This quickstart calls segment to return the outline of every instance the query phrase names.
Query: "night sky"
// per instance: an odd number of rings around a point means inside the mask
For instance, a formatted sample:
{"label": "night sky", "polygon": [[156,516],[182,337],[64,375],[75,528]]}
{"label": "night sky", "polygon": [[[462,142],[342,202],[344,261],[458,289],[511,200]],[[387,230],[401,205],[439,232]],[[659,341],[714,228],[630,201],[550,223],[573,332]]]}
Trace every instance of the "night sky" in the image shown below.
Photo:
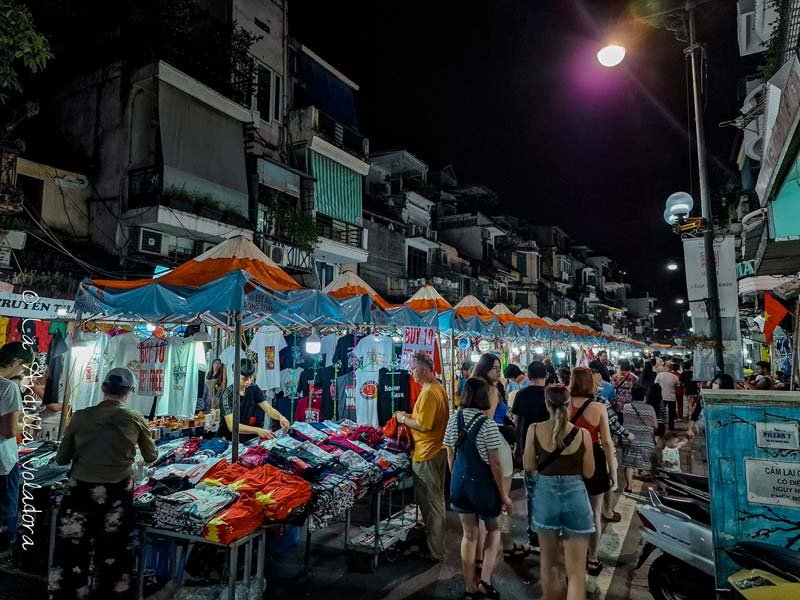
{"label": "night sky", "polygon": [[[682,256],[680,243],[663,222],[664,201],[672,191],[691,191],[700,209],[693,141],[687,134],[687,84],[683,46],[670,32],[632,22],[627,3],[619,0],[523,0],[336,2],[290,0],[290,33],[362,86],[359,98],[361,128],[369,137],[372,151],[405,147],[435,168],[452,163],[461,183],[483,183],[498,192],[502,209],[540,224],[560,224],[575,239],[620,262],[637,296],[647,292],[658,297],[665,313],[657,327],[675,326],[678,313],[673,299],[686,296],[683,272],[669,273],[663,268],[668,258]],[[706,128],[714,184],[736,175],[731,156],[736,130],[717,126],[738,114],[737,79],[753,71],[737,54],[735,1],[721,0],[698,8],[698,35],[707,47]],[[608,70],[596,63],[595,52],[609,39],[608,29],[629,49],[623,67]]]}

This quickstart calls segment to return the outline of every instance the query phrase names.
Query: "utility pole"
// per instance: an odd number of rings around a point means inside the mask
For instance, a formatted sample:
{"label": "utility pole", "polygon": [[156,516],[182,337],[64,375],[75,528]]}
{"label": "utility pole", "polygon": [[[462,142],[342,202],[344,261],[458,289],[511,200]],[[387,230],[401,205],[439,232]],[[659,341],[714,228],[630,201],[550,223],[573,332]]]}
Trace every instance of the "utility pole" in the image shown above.
{"label": "utility pole", "polygon": [[689,46],[685,51],[690,58],[693,99],[695,118],[701,210],[703,222],[703,237],[706,262],[707,296],[706,305],[711,328],[711,336],[715,343],[715,360],[718,373],[724,373],[721,315],[717,277],[717,266],[714,245],[713,219],[708,179],[703,112],[699,84],[698,52],[703,51],[696,41],[695,18],[696,1],[690,0],[686,4],[686,10],[688,14]]}

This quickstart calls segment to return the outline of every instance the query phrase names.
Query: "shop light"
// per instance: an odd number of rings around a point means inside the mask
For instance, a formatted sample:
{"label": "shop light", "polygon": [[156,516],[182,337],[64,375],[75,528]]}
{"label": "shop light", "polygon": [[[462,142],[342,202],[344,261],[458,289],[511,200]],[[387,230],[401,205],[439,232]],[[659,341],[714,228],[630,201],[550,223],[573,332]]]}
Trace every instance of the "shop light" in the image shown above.
{"label": "shop light", "polygon": [[571,345],[573,349],[579,349],[579,345],[575,343],[574,343]]}
{"label": "shop light", "polygon": [[305,346],[305,350],[307,354],[312,355],[318,355],[321,351],[321,340],[315,331],[306,339]]}
{"label": "shop light", "polygon": [[742,351],[742,355],[747,358],[748,352],[746,348],[743,348]]}
{"label": "shop light", "polygon": [[155,325],[151,323],[147,323],[146,327],[147,331],[151,332],[155,331],[156,327]]}
{"label": "shop light", "polygon": [[693,327],[690,327],[689,330],[690,333],[694,333],[694,331],[695,331]]}
{"label": "shop light", "polygon": [[753,362],[754,361],[750,358],[747,358],[746,361],[747,364],[752,364]]}
{"label": "shop light", "polygon": [[470,362],[475,363],[479,361],[481,356],[480,353],[476,352],[472,352],[470,355]]}
{"label": "shop light", "polygon": [[560,359],[564,359],[566,357],[566,353],[564,351],[560,350],[556,352],[556,356]]}
{"label": "shop light", "polygon": [[526,351],[526,347],[527,348],[525,345],[521,345],[523,346],[520,346],[520,351],[522,352]]}
{"label": "shop light", "polygon": [[540,355],[544,354],[544,348],[540,346],[538,346],[534,348],[534,350],[535,354]]}

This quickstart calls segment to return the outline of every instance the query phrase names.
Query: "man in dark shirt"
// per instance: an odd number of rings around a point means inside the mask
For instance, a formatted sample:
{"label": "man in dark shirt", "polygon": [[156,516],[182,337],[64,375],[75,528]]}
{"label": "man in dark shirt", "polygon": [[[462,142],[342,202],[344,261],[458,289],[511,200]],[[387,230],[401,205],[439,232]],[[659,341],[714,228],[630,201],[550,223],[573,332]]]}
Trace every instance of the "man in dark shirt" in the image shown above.
{"label": "man in dark shirt", "polygon": [[[530,385],[517,392],[511,411],[515,417],[518,428],[521,433],[521,447],[525,448],[525,442],[529,427],[534,423],[545,422],[550,418],[545,401],[545,387],[548,373],[544,364],[539,361],[534,361],[528,366],[527,373]],[[525,477],[528,518],[528,530],[531,550],[539,551],[538,538],[533,529],[533,503],[535,479],[526,473]]]}
{"label": "man in dark shirt", "polygon": [[595,359],[589,364],[589,368],[598,370],[603,380],[607,382],[611,382],[611,376],[608,367],[608,355],[606,350],[601,350],[597,355],[596,361]]}

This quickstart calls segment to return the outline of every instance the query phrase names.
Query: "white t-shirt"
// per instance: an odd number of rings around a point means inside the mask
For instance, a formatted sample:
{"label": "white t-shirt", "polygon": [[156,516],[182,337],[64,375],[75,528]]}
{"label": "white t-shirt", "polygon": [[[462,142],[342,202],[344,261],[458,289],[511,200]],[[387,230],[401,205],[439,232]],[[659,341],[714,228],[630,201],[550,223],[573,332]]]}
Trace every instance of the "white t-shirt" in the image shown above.
{"label": "white t-shirt", "polygon": [[164,380],[164,393],[163,398],[167,399],[165,413],[160,413],[162,402],[159,402],[157,415],[166,414],[181,418],[190,418],[194,416],[197,403],[199,371],[206,369],[204,350],[202,342],[197,342],[192,338],[169,338],[168,343]]}
{"label": "white t-shirt", "polygon": [[[0,377],[0,417],[15,412],[23,412],[22,398],[20,390],[17,384],[5,378]],[[0,435],[0,475],[8,475],[18,461],[18,445],[15,437],[7,438]]]}
{"label": "white t-shirt", "polygon": [[679,382],[679,378],[669,371],[664,371],[656,374],[655,383],[661,386],[662,394],[662,399],[667,402],[672,402],[676,401],[676,387]]}
{"label": "white t-shirt", "polygon": [[356,415],[358,423],[374,426],[379,426],[377,405],[379,370],[390,366],[394,355],[393,340],[388,336],[381,336],[369,335],[359,341],[353,353],[358,365],[355,371],[356,377]]}
{"label": "white t-shirt", "polygon": [[[141,361],[139,346],[143,339],[132,333],[111,336],[103,354],[104,362],[104,367],[101,381],[105,379],[105,375],[113,368],[124,367],[129,368],[135,376],[135,386],[136,392],[130,396],[126,404],[130,408],[138,411],[148,417],[152,408],[153,396],[142,396],[138,394]],[[166,411],[166,399],[162,396],[157,402],[164,405],[162,410]],[[159,413],[157,403],[156,414],[166,414],[166,412]]]}
{"label": "white t-shirt", "polygon": [[260,328],[254,336],[249,348],[255,353],[257,362],[256,383],[262,390],[266,391],[280,387],[280,367],[278,353],[287,346],[280,329],[274,326],[266,326]]}
{"label": "white t-shirt", "polygon": [[69,340],[70,350],[67,370],[70,384],[70,400],[73,410],[80,410],[98,404],[102,399],[102,392],[101,388],[102,380],[101,375],[104,351],[109,340],[108,336],[103,333],[83,333],[79,332]]}
{"label": "white t-shirt", "polygon": [[[220,353],[219,358],[226,369],[227,379],[229,386],[234,381],[233,372],[233,366],[235,359],[235,346],[229,346]],[[243,349],[240,354],[240,359],[248,357]]]}

